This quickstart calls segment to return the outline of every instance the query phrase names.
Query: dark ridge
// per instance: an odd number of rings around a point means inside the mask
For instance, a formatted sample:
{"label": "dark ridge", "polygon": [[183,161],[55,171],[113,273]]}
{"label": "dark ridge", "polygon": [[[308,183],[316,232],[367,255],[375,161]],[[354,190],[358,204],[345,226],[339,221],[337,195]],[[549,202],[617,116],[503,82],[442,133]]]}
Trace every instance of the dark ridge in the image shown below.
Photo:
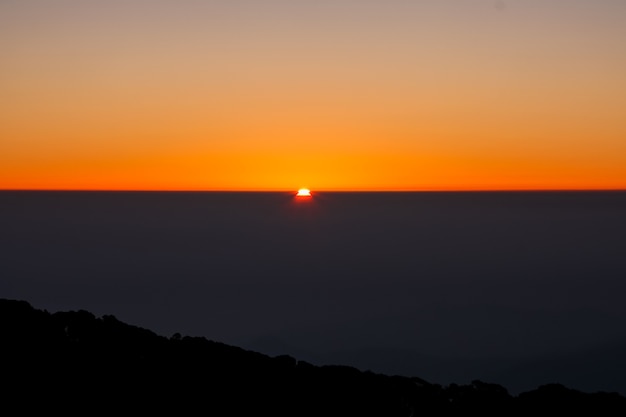
{"label": "dark ridge", "polygon": [[501,385],[474,380],[471,384],[440,386],[416,377],[389,376],[340,365],[318,366],[285,355],[273,357],[199,337],[174,335],[168,339],[148,330],[121,322],[111,315],[99,317],[85,310],[52,313],[35,309],[26,301],[0,299],[0,344],[2,348],[2,411],[15,415],[37,413],[90,415],[104,413],[164,413],[230,416],[260,415],[277,416],[370,416],[525,415],[579,412],[596,415],[626,415],[626,398],[616,393],[602,392],[586,393],[557,384],[545,385],[513,397]]}

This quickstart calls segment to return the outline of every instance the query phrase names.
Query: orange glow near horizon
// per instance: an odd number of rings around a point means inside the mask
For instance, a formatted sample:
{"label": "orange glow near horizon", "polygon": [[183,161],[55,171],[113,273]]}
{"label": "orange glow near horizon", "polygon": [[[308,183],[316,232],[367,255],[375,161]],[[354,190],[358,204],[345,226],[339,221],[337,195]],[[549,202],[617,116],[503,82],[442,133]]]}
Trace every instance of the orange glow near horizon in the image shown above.
{"label": "orange glow near horizon", "polygon": [[306,184],[318,191],[584,190],[626,189],[626,60],[622,52],[626,43],[626,2],[612,2],[530,2],[497,9],[467,3],[385,1],[299,2],[268,0],[261,8],[252,0],[232,2],[143,2],[61,3],[33,0],[0,3],[0,90],[0,189],[70,190],[290,191]]}

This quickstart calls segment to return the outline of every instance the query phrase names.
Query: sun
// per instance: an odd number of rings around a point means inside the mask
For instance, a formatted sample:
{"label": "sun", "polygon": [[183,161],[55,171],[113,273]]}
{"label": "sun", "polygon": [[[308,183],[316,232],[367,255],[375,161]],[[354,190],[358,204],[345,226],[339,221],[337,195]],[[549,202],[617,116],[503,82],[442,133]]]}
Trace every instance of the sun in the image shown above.
{"label": "sun", "polygon": [[303,188],[302,188],[298,190],[297,195],[299,197],[311,197],[311,193],[309,189]]}

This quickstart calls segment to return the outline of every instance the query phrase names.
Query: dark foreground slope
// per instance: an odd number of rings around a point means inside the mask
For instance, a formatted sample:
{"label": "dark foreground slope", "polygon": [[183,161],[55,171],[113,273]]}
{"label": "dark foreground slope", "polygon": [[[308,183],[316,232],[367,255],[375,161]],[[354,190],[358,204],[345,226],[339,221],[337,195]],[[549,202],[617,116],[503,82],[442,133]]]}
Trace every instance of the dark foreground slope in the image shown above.
{"label": "dark foreground slope", "polygon": [[0,339],[3,364],[1,402],[3,408],[24,412],[60,412],[85,415],[107,412],[124,413],[132,412],[143,413],[157,412],[225,416],[261,415],[310,416],[377,416],[466,415],[478,412],[484,415],[527,415],[531,413],[581,411],[601,415],[625,415],[626,398],[614,393],[583,393],[557,384],[542,386],[514,397],[499,385],[475,381],[469,385],[451,385],[444,387],[420,379],[363,372],[347,366],[315,366],[288,356],[271,357],[198,337],[162,337],[148,330],[122,323],[112,316],[97,317],[86,311],[76,311],[51,313],[35,309],[25,301],[0,300]]}

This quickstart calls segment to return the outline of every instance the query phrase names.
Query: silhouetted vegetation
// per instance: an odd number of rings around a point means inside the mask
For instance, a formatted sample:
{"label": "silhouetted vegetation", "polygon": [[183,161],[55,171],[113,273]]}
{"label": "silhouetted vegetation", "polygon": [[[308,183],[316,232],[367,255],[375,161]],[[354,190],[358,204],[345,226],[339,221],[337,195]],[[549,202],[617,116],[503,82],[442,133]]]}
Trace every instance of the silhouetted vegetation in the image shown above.
{"label": "silhouetted vegetation", "polygon": [[4,408],[22,414],[37,412],[90,415],[104,413],[158,413],[230,416],[260,415],[275,416],[362,416],[527,415],[550,413],[585,412],[597,415],[626,415],[626,398],[616,393],[586,393],[570,389],[558,384],[545,385],[514,397],[500,385],[476,381],[468,385],[437,386],[419,378],[382,375],[345,366],[316,366],[289,356],[272,357],[198,337],[174,335],[169,339],[142,328],[126,324],[109,315],[98,318],[85,310],[52,313],[35,309],[26,301],[0,300],[0,322],[3,369],[2,403]]}

